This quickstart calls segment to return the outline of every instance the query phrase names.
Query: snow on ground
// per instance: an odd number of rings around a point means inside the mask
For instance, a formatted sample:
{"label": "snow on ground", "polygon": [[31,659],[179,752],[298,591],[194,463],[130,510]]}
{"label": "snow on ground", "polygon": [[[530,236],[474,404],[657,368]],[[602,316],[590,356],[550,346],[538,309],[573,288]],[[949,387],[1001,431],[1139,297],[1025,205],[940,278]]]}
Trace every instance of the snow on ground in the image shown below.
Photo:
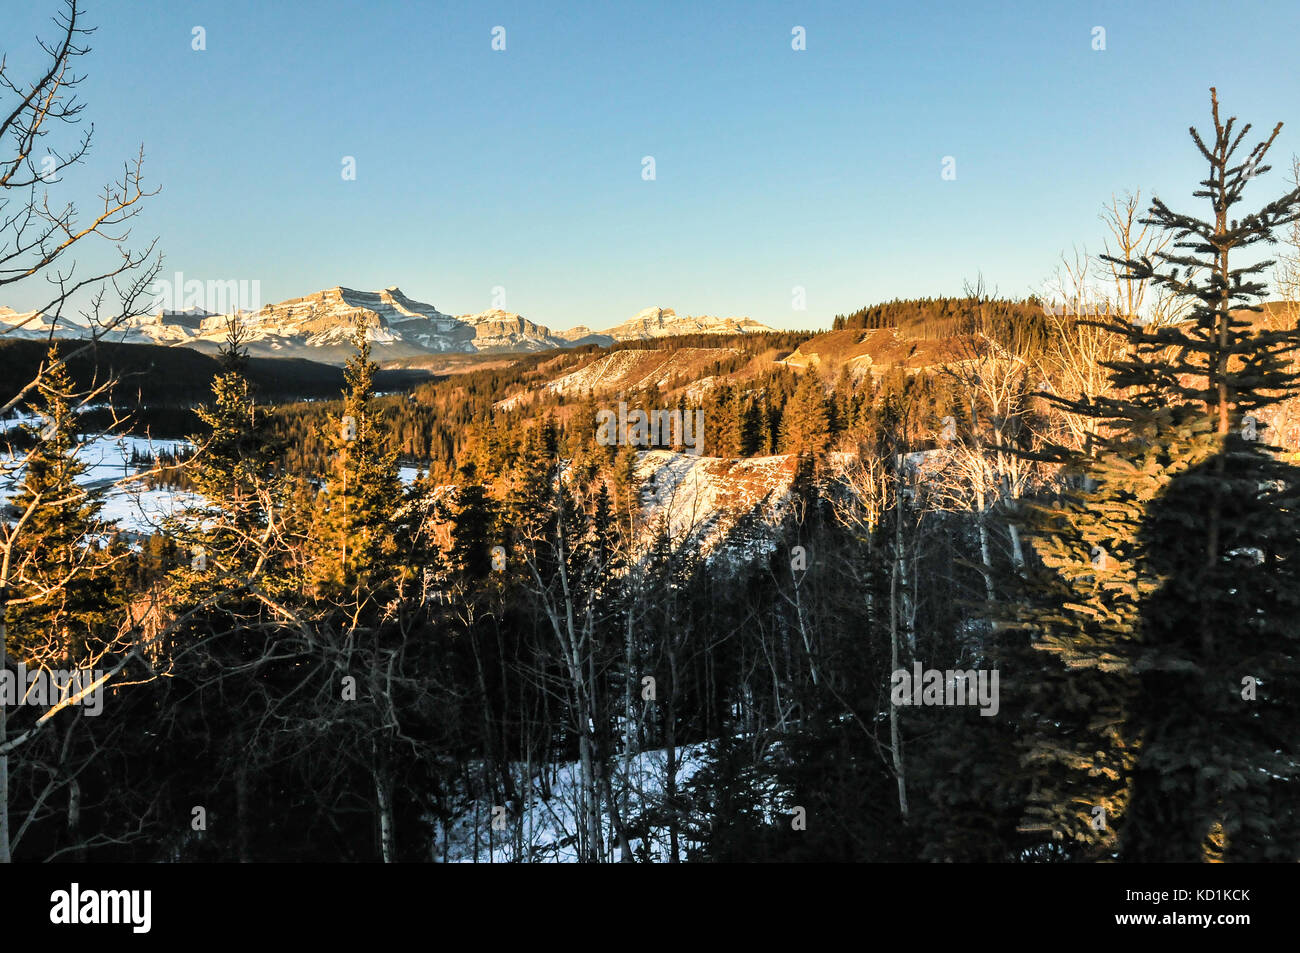
{"label": "snow on ground", "polygon": [[[543,800],[541,779],[533,777],[523,810],[497,811],[497,825],[493,826],[494,806],[487,797],[460,793],[452,806],[450,822],[435,824],[437,832],[433,860],[455,863],[508,863],[515,862],[574,863],[579,861],[577,842],[581,772],[577,761],[545,765],[543,770],[550,783],[550,797]],[[667,862],[670,852],[670,833],[666,825],[667,751],[655,749],[633,755],[627,773],[620,755],[609,764],[611,788],[629,835],[629,845],[637,861]],[[689,834],[687,821],[707,825],[708,805],[695,803],[687,786],[708,762],[710,741],[676,747],[676,788],[679,816],[679,859],[685,860],[687,850],[700,846]],[[790,825],[794,793],[776,780],[768,770],[753,779],[754,791],[761,795],[762,822],[773,825]],[[614,862],[622,858],[608,805],[601,805],[601,838],[605,861]],[[760,758],[770,769],[785,758],[779,743],[767,747]],[[510,765],[516,783],[523,774],[523,764]]]}
{"label": "snow on ground", "polygon": [[168,517],[179,516],[187,510],[202,506],[205,501],[197,494],[170,488],[147,489],[137,483],[113,489],[107,494],[100,518],[108,522],[115,522],[126,533],[152,534],[162,530]]}
{"label": "snow on ground", "polygon": [[711,558],[724,550],[737,557],[751,557],[770,549],[771,528],[781,521],[797,466],[796,457],[788,455],[736,459],[698,456],[688,453],[664,450],[652,450],[639,453],[635,470],[642,481],[642,504],[651,528],[664,518],[673,544],[693,543]]}
{"label": "snow on ground", "polygon": [[[156,456],[161,452],[173,453],[189,444],[184,440],[162,440],[126,434],[85,435],[78,453],[87,470],[77,479],[80,486],[125,478],[137,472],[131,461],[133,454]],[[21,478],[22,450],[11,454],[7,447],[0,445],[0,464],[18,464],[16,469],[5,468],[7,477],[14,480]]]}
{"label": "snow on ground", "polygon": [[[141,479],[130,479],[147,470],[150,465],[132,466],[132,454],[156,459],[161,452],[175,453],[190,446],[188,441],[181,439],[161,439],[127,435],[86,435],[79,454],[87,469],[78,479],[79,486],[96,486],[105,490],[105,504],[100,517],[107,522],[115,522],[127,533],[151,534],[160,530],[166,517],[179,515],[189,508],[201,506],[204,500],[195,493],[169,488],[148,488]],[[14,493],[22,475],[22,452],[10,455],[0,432],[0,504]],[[403,464],[398,471],[403,485],[413,484],[425,468]]]}
{"label": "snow on ground", "polygon": [[79,480],[80,484],[96,483],[103,480],[117,480],[131,475],[138,471],[131,464],[132,454],[156,456],[161,452],[175,453],[178,449],[189,446],[186,440],[159,440],[131,435],[110,435],[90,437],[78,453],[88,469]]}
{"label": "snow on ground", "polygon": [[[192,493],[166,488],[149,489],[140,479],[131,479],[149,466],[138,467],[131,464],[132,454],[157,456],[161,451],[174,452],[189,445],[185,440],[162,440],[132,435],[102,434],[86,436],[78,453],[87,468],[78,478],[78,486],[103,488],[105,504],[101,514],[103,520],[117,523],[124,532],[146,534],[157,532],[167,516],[180,514],[185,508],[201,503],[201,498]],[[12,454],[0,444],[0,504],[14,493],[22,478],[22,451]]]}
{"label": "snow on ground", "polygon": [[[498,813],[497,829],[493,829],[493,805],[483,798],[462,797],[456,805],[454,818],[441,828],[433,859],[455,863],[500,863],[521,862],[574,863],[578,861],[577,835],[579,823],[578,798],[581,787],[580,765],[575,761],[545,766],[550,782],[550,798],[543,801],[540,781],[534,777],[527,804],[522,811]],[[631,759],[630,783],[623,778],[621,758],[617,762],[611,781],[616,798],[621,799],[624,788],[628,786],[629,821],[635,822],[641,811],[661,805],[666,784],[666,753],[660,749],[640,753]],[[651,860],[666,861],[668,853],[668,829],[651,827],[647,835],[630,839],[634,855],[647,851]],[[676,781],[679,791],[701,767],[706,750],[704,744],[678,747]],[[601,828],[606,861],[620,860],[617,838],[606,810]],[[518,778],[522,766],[511,765]]]}

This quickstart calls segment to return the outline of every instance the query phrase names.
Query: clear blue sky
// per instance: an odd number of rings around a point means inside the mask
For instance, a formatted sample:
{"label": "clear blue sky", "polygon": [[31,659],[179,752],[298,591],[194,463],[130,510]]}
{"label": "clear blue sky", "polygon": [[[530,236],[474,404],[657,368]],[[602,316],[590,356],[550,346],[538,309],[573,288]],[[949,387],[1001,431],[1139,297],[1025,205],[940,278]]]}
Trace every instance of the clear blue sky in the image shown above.
{"label": "clear blue sky", "polygon": [[[609,326],[652,304],[691,314],[747,315],[779,327],[824,327],[834,314],[895,297],[957,293],[979,273],[1003,294],[1026,295],[1050,274],[1062,249],[1100,246],[1099,207],[1112,193],[1140,187],[1185,207],[1202,170],[1185,129],[1209,121],[1208,86],[1217,85],[1224,109],[1263,130],[1284,119],[1273,173],[1261,180],[1256,199],[1282,190],[1282,168],[1300,148],[1300,2],[1169,2],[501,3],[92,0],[88,20],[97,26],[82,94],[97,131],[94,157],[67,187],[91,191],[143,142],[149,179],[163,188],[136,225],[136,237],[160,236],[168,271],[199,279],[260,279],[264,303],[339,285],[372,290],[393,284],[453,315],[486,309],[495,285],[506,288],[506,307],[550,327]],[[0,41],[14,66],[31,61],[31,40],[55,7],[55,0],[8,1]],[[35,285],[0,302],[22,309],[41,303]],[[506,51],[492,51],[492,28],[506,27]],[[807,311],[792,310],[793,286],[806,288]],[[642,180],[642,156],[654,156],[657,180]],[[343,156],[356,157],[356,181],[341,178]],[[795,25],[806,28],[806,51],[790,49]],[[941,160],[956,158],[956,181],[941,180]],[[1106,51],[1092,50],[1092,27],[1106,29]],[[206,51],[192,50],[192,27],[206,30]]]}

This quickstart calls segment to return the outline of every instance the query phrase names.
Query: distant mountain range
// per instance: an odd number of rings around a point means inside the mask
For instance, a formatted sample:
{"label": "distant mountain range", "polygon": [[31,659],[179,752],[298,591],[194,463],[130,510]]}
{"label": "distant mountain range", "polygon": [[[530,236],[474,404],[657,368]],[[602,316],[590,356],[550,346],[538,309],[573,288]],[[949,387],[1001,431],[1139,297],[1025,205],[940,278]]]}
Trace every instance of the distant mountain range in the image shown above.
{"label": "distant mountain range", "polygon": [[[351,355],[355,327],[361,326],[372,343],[376,360],[393,360],[441,354],[522,353],[700,333],[733,334],[769,332],[775,330],[747,317],[678,316],[672,308],[648,308],[622,323],[597,333],[583,326],[556,333],[517,314],[497,309],[455,317],[441,312],[433,306],[410,298],[395,286],[374,293],[338,287],[231,316],[197,309],[159,312],[141,317],[108,336],[114,343],[141,343],[191,347],[212,353],[223,343],[232,316],[243,324],[251,354],[270,357],[304,357],[338,364]],[[0,308],[0,339],[43,339],[50,335],[51,321],[45,314]],[[88,335],[83,327],[64,321],[56,330],[55,337],[82,338]]]}

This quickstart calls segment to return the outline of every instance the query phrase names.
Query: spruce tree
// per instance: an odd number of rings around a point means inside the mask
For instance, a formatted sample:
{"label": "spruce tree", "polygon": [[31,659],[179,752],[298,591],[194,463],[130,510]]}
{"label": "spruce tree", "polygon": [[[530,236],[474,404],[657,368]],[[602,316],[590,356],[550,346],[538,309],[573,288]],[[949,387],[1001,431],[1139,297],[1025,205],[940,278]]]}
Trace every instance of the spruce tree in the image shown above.
{"label": "spruce tree", "polygon": [[1230,254],[1272,239],[1273,230],[1300,217],[1300,188],[1239,219],[1230,216],[1280,130],[1235,159],[1249,125],[1234,133],[1235,119],[1222,123],[1212,89],[1213,139],[1190,133],[1210,172],[1194,195],[1211,202],[1207,221],[1174,211],[1157,198],[1142,223],[1173,232],[1174,245],[1156,259],[1117,261],[1133,279],[1152,281],[1192,304],[1187,321],[1149,327],[1135,314],[1100,323],[1125,339],[1128,353],[1108,365],[1114,390],[1092,401],[1059,400],[1070,410],[1100,421],[1101,441],[1088,452],[1059,455],[1066,468],[1060,500],[1036,509],[1032,539],[1042,565],[1029,576],[1026,607],[1017,614],[1044,663],[1036,679],[1007,686],[1022,693],[1039,729],[1024,758],[1033,782],[1024,827],[1049,835],[1072,856],[1117,856],[1134,860],[1297,857],[1293,810],[1279,808],[1295,774],[1292,740],[1300,728],[1296,699],[1295,550],[1299,529],[1296,473],[1259,439],[1255,413],[1287,397],[1294,385],[1283,355],[1300,345],[1296,329],[1264,330],[1248,318],[1267,288],[1258,277],[1272,262],[1233,267]]}
{"label": "spruce tree", "polygon": [[827,397],[817,372],[811,366],[804,373],[783,411],[781,423],[781,452],[818,455],[824,452],[830,435],[830,420]]}
{"label": "spruce tree", "polygon": [[195,410],[205,429],[189,439],[199,450],[190,474],[190,484],[203,500],[186,515],[185,524],[177,533],[189,547],[191,559],[176,572],[174,581],[194,599],[220,587],[233,593],[242,591],[255,571],[262,573],[257,584],[272,591],[281,591],[291,584],[284,576],[285,560],[276,540],[267,531],[277,507],[284,505],[284,484],[278,466],[283,444],[272,432],[269,410],[256,402],[253,386],[247,375],[247,358],[239,326],[232,323],[219,353],[220,373],[212,380],[212,402]]}
{"label": "spruce tree", "polygon": [[[231,321],[219,355],[220,370],[211,383],[211,402],[194,410],[202,426],[190,439],[197,451],[181,472],[200,499],[167,524],[170,541],[179,543],[181,559],[170,575],[167,596],[180,620],[176,638],[187,650],[173,670],[174,684],[193,699],[173,727],[194,754],[193,764],[174,783],[205,787],[214,802],[232,801],[232,837],[202,845],[214,858],[248,860],[270,832],[251,807],[258,798],[268,758],[264,746],[255,742],[274,699],[289,695],[302,671],[277,660],[280,621],[253,592],[292,600],[297,580],[283,530],[287,492],[278,466],[282,443],[272,434],[270,413],[258,404],[249,378],[241,324]],[[222,710],[223,718],[209,720],[195,715],[212,707]]]}
{"label": "spruce tree", "polygon": [[492,569],[491,548],[495,545],[493,504],[485,488],[478,480],[477,466],[470,460],[461,469],[456,512],[452,515],[451,540],[451,566],[467,581],[476,582],[485,579]]}
{"label": "spruce tree", "polygon": [[1294,739],[1300,731],[1300,631],[1296,630],[1300,472],[1278,459],[1278,447],[1268,445],[1261,412],[1293,395],[1297,381],[1289,357],[1300,345],[1300,328],[1267,328],[1256,319],[1268,287],[1260,276],[1275,263],[1261,260],[1235,267],[1242,249],[1275,242],[1274,231],[1300,219],[1300,187],[1239,218],[1230,217],[1249,183],[1270,169],[1263,163],[1282,126],[1237,159],[1250,126],[1220,121],[1217,97],[1211,90],[1215,136],[1208,144],[1193,128],[1192,137],[1210,172],[1195,195],[1210,201],[1212,215],[1204,220],[1172,210],[1156,198],[1146,222],[1175,234],[1175,249],[1160,262],[1124,261],[1131,273],[1192,302],[1189,321],[1132,333],[1132,355],[1115,365],[1115,384],[1142,397],[1160,392],[1172,413],[1181,459],[1169,461],[1165,491],[1145,516],[1139,551],[1139,570],[1159,587],[1143,609],[1141,647],[1134,661],[1140,685],[1135,719],[1142,729],[1142,754],[1135,780],[1132,818],[1124,833],[1123,857],[1133,860],[1300,860],[1294,809],[1296,778]]}
{"label": "spruce tree", "polygon": [[345,393],[341,415],[330,415],[325,439],[331,451],[331,462],[317,520],[317,538],[322,547],[317,564],[318,593],[332,599],[346,598],[350,604],[378,604],[390,595],[401,574],[400,543],[394,532],[394,519],[403,499],[395,449],[375,401],[374,375],[378,368],[370,358],[371,344],[360,327],[355,338],[357,353],[345,365]]}
{"label": "spruce tree", "polygon": [[84,484],[85,465],[79,457],[78,396],[56,345],[51,345],[35,396],[26,407],[37,419],[20,427],[32,444],[26,455],[21,482],[11,504],[22,520],[9,577],[15,584],[8,603],[7,651],[17,660],[62,665],[85,655],[86,643],[110,636],[114,607],[120,603],[121,591],[111,567],[123,554],[108,542],[110,528],[101,518],[104,491]]}
{"label": "spruce tree", "polygon": [[742,457],[751,457],[759,454],[763,451],[762,413],[758,403],[752,398],[747,398],[739,412],[739,419],[738,426],[740,447],[739,452]]}

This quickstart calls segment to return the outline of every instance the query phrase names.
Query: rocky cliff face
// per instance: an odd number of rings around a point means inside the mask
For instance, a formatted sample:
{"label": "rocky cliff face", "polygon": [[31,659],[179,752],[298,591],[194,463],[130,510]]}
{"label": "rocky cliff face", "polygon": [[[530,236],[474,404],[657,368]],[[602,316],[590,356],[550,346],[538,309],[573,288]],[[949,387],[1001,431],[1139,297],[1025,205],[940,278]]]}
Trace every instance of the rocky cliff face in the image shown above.
{"label": "rocky cliff face", "polygon": [[570,340],[554,334],[546,327],[529,321],[518,314],[496,309],[476,314],[463,316],[458,319],[474,329],[473,346],[475,350],[483,352],[520,352],[545,350],[573,346]]}
{"label": "rocky cliff face", "polygon": [[[405,356],[412,353],[473,351],[474,329],[427,304],[410,299],[395,286],[373,293],[336,286],[304,297],[295,298],[236,315],[254,352],[281,352],[310,349],[350,349],[356,329],[360,327],[379,353],[396,352],[388,356]],[[225,337],[230,315],[215,315],[196,309],[186,312],[158,312],[135,321],[134,328],[157,343],[219,346]]]}
{"label": "rocky cliff face", "polygon": [[710,316],[678,316],[672,308],[653,307],[645,309],[627,321],[603,332],[617,340],[641,340],[662,337],[704,333],[725,334],[770,332],[774,329],[746,317],[721,318]]}

